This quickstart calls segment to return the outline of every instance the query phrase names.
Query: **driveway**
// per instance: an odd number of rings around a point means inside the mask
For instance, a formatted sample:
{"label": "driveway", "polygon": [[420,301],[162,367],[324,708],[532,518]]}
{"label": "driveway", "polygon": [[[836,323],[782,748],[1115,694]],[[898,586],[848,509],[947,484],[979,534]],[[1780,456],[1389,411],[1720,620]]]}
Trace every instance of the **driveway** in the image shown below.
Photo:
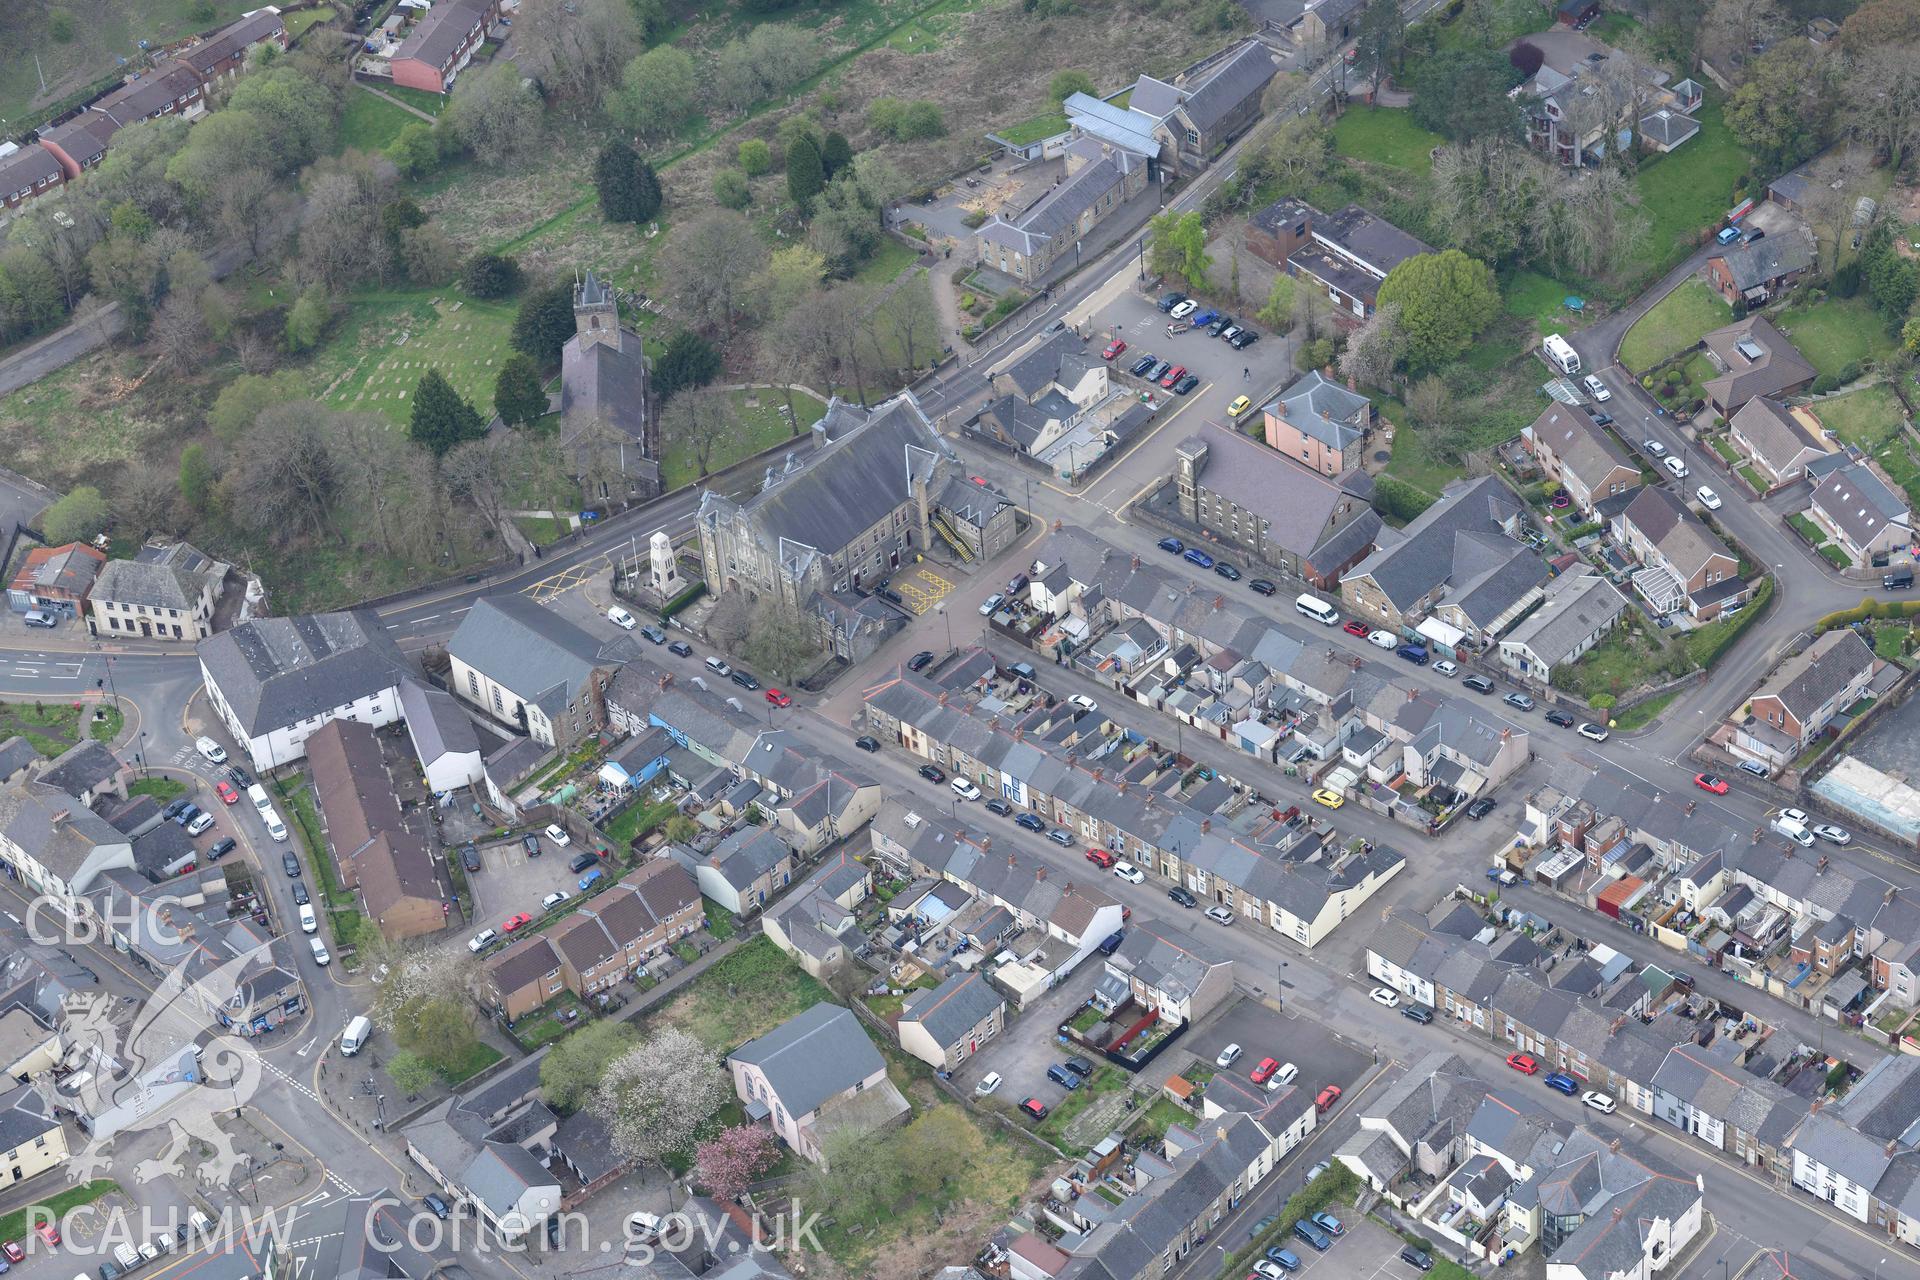
{"label": "driveway", "polygon": [[577,843],[559,850],[543,835],[537,837],[542,849],[541,857],[529,858],[519,837],[481,847],[482,872],[467,876],[479,925],[498,930],[502,921],[516,912],[526,912],[538,919],[542,914],[541,900],[549,893],[565,889],[570,901],[561,906],[566,910],[578,901],[577,881],[585,872],[570,872],[568,864],[570,857],[587,850]]}
{"label": "driveway", "polygon": [[1051,1103],[1062,1090],[1046,1078],[1046,1068],[1082,1051],[1059,1044],[1057,1028],[1087,1001],[1103,970],[1097,955],[1084,962],[1068,981],[1028,1009],[1012,1017],[1005,1032],[961,1065],[952,1078],[956,1086],[970,1091],[988,1071],[1000,1073],[1003,1082],[996,1094],[1011,1107],[1024,1098],[1034,1096]]}

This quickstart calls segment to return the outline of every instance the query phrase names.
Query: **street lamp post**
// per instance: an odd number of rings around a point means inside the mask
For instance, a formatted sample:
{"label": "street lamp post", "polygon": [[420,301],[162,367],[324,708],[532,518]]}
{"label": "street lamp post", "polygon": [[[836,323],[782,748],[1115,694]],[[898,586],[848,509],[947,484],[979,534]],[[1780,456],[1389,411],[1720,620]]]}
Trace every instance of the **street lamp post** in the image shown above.
{"label": "street lamp post", "polygon": [[947,610],[944,602],[935,605],[936,610],[945,620],[948,652],[953,652],[954,648],[951,626],[951,615]]}

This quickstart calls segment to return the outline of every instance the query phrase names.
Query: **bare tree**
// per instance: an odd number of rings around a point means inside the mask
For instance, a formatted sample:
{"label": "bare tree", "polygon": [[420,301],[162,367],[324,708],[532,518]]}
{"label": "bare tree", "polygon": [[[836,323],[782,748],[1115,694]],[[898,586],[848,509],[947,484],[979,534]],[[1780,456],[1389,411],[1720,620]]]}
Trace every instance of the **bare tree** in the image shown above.
{"label": "bare tree", "polygon": [[843,384],[853,382],[860,404],[868,402],[864,378],[874,362],[865,318],[871,310],[872,288],[865,285],[850,282],[819,296],[814,315],[830,352],[835,379]]}
{"label": "bare tree", "polygon": [[[777,313],[772,327],[761,347],[762,357],[769,363],[771,376],[783,384],[799,383],[809,386],[822,395],[831,396],[835,389],[833,344],[818,323],[824,305],[823,292],[816,290],[797,299],[784,311]],[[795,411],[789,387],[787,398],[789,413]],[[795,418],[796,429],[802,425]]]}
{"label": "bare tree", "polygon": [[249,324],[235,326],[231,334],[230,342],[235,358],[245,373],[259,374],[273,367],[275,356],[274,345]]}
{"label": "bare tree", "polygon": [[525,0],[516,19],[515,46],[518,55],[552,95],[568,99],[570,111],[577,119],[596,110],[607,91],[618,83],[623,67],[642,50],[642,34],[629,0]]}
{"label": "bare tree", "polygon": [[1293,332],[1301,343],[1316,341],[1321,335],[1327,310],[1327,300],[1318,287],[1308,285],[1295,289],[1293,304]]}
{"label": "bare tree", "polygon": [[1398,303],[1388,303],[1379,307],[1367,321],[1350,336],[1340,360],[1340,370],[1343,375],[1360,383],[1383,388],[1387,386],[1395,368],[1407,350],[1407,336],[1402,328]]}
{"label": "bare tree", "polygon": [[1810,184],[1807,214],[1810,227],[1814,233],[1825,272],[1831,272],[1837,266],[1839,250],[1852,225],[1854,213],[1869,168],[1866,154],[1860,148],[1850,145],[1836,150],[1833,160],[1820,165],[1817,181]]}
{"label": "bare tree", "polygon": [[1445,381],[1436,374],[1428,374],[1414,383],[1407,393],[1405,402],[1409,415],[1417,426],[1425,428],[1437,428],[1443,423],[1452,405],[1452,394]]}
{"label": "bare tree", "polygon": [[1897,175],[1920,128],[1920,47],[1906,46],[1878,46],[1864,51],[1856,58],[1854,70],[1848,79],[1853,126],[1860,135],[1887,157],[1887,168]]}
{"label": "bare tree", "polygon": [[524,82],[524,78],[513,62],[498,62],[461,77],[446,110],[448,122],[462,143],[479,155],[510,160],[530,153],[541,143],[542,125],[540,102]]}
{"label": "bare tree", "polygon": [[260,168],[243,168],[227,174],[218,189],[218,219],[221,230],[231,238],[244,242],[251,257],[258,258],[280,238],[278,230],[288,215],[293,200],[282,183]]}
{"label": "bare tree", "polygon": [[442,458],[441,473],[453,496],[467,503],[488,527],[504,538],[507,525],[508,494],[513,462],[509,455],[519,447],[522,437],[516,432],[493,432],[479,439],[458,444]]}
{"label": "bare tree", "polygon": [[340,473],[344,489],[367,514],[383,551],[391,556],[396,550],[395,512],[413,497],[398,486],[399,463],[410,446],[386,419],[370,413],[347,413],[335,415],[332,422]]}
{"label": "bare tree", "polygon": [[142,536],[154,532],[174,532],[174,518],[179,490],[179,472],[150,459],[139,459],[124,467],[117,478],[114,487],[114,507],[121,524]]}
{"label": "bare tree", "polygon": [[917,370],[923,358],[930,362],[938,350],[940,319],[923,272],[916,272],[915,277],[900,284],[872,313],[875,328],[876,346],[890,358],[897,354],[901,367],[909,371]]}
{"label": "bare tree", "polygon": [[335,507],[340,495],[339,466],[330,437],[332,413],[311,401],[298,401],[269,406],[256,418],[253,429],[230,446],[229,465],[222,481],[226,509],[244,526],[283,544],[299,536],[335,533]]}
{"label": "bare tree", "polygon": [[660,428],[664,447],[684,449],[692,454],[702,477],[709,475],[713,453],[723,445],[732,445],[739,437],[740,423],[731,400],[724,392],[710,388],[681,391],[661,411]]}
{"label": "bare tree", "polygon": [[189,374],[200,367],[207,353],[209,335],[204,313],[197,299],[185,292],[172,292],[164,299],[154,315],[150,329],[150,337],[161,363],[174,374]]}
{"label": "bare tree", "polygon": [[1788,17],[1779,0],[1713,0],[1702,24],[1702,44],[1707,54],[1723,58],[1730,69],[1738,67],[1788,27]]}
{"label": "bare tree", "polygon": [[330,292],[338,293],[379,265],[374,246],[381,242],[378,212],[387,187],[368,167],[347,163],[324,169],[311,179],[300,237],[299,273],[304,281],[320,284]]}
{"label": "bare tree", "polygon": [[729,210],[711,210],[672,232],[661,256],[667,291],[681,314],[707,327],[720,329],[731,339],[736,310],[748,300],[754,278],[766,267],[769,255],[766,246],[745,217]]}

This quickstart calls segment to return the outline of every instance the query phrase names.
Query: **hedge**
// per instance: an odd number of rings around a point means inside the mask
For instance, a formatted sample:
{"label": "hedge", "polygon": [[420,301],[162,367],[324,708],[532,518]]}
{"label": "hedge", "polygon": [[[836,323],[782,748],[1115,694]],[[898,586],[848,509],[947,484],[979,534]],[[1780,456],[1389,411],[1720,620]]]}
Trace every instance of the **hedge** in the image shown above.
{"label": "hedge", "polygon": [[1264,1256],[1265,1248],[1282,1242],[1297,1221],[1325,1208],[1334,1201],[1352,1196],[1358,1190],[1358,1180],[1355,1174],[1343,1164],[1333,1161],[1328,1169],[1290,1198],[1281,1209],[1274,1224],[1269,1230],[1252,1240],[1245,1249],[1226,1258],[1221,1275],[1242,1275],[1254,1260]]}
{"label": "hedge", "polygon": [[662,621],[667,621],[696,602],[705,594],[707,589],[704,582],[694,584],[663,606],[659,615]]}
{"label": "hedge", "polygon": [[1388,475],[1383,474],[1375,477],[1373,506],[1382,516],[1405,522],[1415,519],[1436,501],[1435,497],[1412,485]]}
{"label": "hedge", "polygon": [[1775,590],[1772,578],[1763,578],[1754,597],[1731,622],[1716,621],[1701,628],[1685,639],[1688,656],[1701,668],[1711,668],[1750,626],[1768,611]]}
{"label": "hedge", "polygon": [[1920,613],[1920,601],[1895,602],[1864,599],[1860,605],[1825,616],[1814,625],[1822,632],[1848,626],[1870,618],[1899,619],[1912,617]]}

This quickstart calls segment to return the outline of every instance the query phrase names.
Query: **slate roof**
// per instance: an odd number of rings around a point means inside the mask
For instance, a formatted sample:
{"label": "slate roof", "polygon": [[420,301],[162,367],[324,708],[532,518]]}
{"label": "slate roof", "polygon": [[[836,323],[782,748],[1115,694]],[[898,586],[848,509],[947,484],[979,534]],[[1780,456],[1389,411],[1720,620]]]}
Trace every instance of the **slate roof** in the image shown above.
{"label": "slate roof", "polygon": [[[1700,129],[1698,121],[1682,112],[1662,108],[1642,117],[1638,123],[1642,135],[1668,148],[1680,145],[1698,133]],[[1592,0],[1570,0],[1583,6]]]}
{"label": "slate roof", "polygon": [[38,780],[0,789],[0,836],[69,884],[97,847],[130,844],[126,837],[71,796]]}
{"label": "slate roof", "polygon": [[[565,412],[588,418],[599,417],[636,441],[646,441],[648,366],[641,339],[635,331],[621,324],[618,347],[599,341],[587,344],[578,332],[561,347],[561,408]],[[608,296],[598,279],[589,271],[580,289],[581,301],[604,301]]]}
{"label": "slate roof", "polygon": [[[38,547],[29,551],[19,571],[15,573],[11,586],[17,590],[56,591],[76,599],[85,598],[107,559],[100,551],[80,543],[70,543],[59,547]],[[0,175],[0,195],[6,192],[4,175]]]}
{"label": "slate roof", "polygon": [[1571,573],[1549,582],[1542,605],[1502,636],[1502,643],[1524,645],[1542,662],[1551,667],[1559,664],[1596,630],[1617,620],[1628,609],[1628,601],[1602,576],[1586,573]]}
{"label": "slate roof", "polygon": [[1731,247],[1716,256],[1723,262],[1735,288],[1741,292],[1764,285],[1792,273],[1809,269],[1813,264],[1813,247],[1809,236],[1797,230],[1785,230],[1760,240]]}
{"label": "slate roof", "polygon": [[527,595],[511,594],[482,597],[475,602],[447,644],[447,653],[552,715],[575,700],[597,671],[617,665],[639,654],[637,642],[626,634],[604,642]]}
{"label": "slate roof", "polygon": [[306,747],[315,791],[332,854],[343,873],[351,866],[370,915],[378,926],[395,907],[411,901],[450,903],[452,894],[436,863],[419,813],[412,822],[403,813],[374,728],[354,721],[333,720],[308,737]]}
{"label": "slate roof", "polygon": [[1070,386],[1078,383],[1088,370],[1101,366],[1103,362],[1088,352],[1086,342],[1069,329],[1050,336],[994,372],[994,377],[1007,379],[1022,397],[1032,401],[1052,386],[1061,385]]}
{"label": "slate roof", "polygon": [[43,757],[24,737],[14,736],[0,742],[0,779],[5,779],[38,763]]}
{"label": "slate roof", "polygon": [[[1754,396],[1782,394],[1812,380],[1817,372],[1781,332],[1762,316],[1751,316],[1706,334],[1701,341],[1727,371],[1703,384],[1707,395],[1717,405],[1736,409]],[[1756,344],[1761,355],[1751,359],[1738,348],[1745,342]]]}
{"label": "slate roof", "polygon": [[394,60],[415,59],[437,70],[455,54],[477,23],[492,13],[494,0],[439,0],[417,23],[395,53]]}
{"label": "slate roof", "polygon": [[1192,85],[1183,87],[1182,112],[1203,135],[1208,134],[1250,97],[1260,95],[1276,73],[1277,67],[1265,44],[1257,40],[1248,40],[1236,51],[1219,62]]}
{"label": "slate roof", "polygon": [[1907,501],[1894,491],[1864,462],[1834,469],[1819,483],[1811,498],[1812,505],[1848,535],[1857,546],[1867,546],[1891,523],[1905,526],[1911,521]]}
{"label": "slate roof", "polygon": [[50,761],[37,777],[40,782],[57,788],[68,795],[77,797],[110,781],[126,767],[104,743],[90,737],[82,740]]}
{"label": "slate roof", "polygon": [[1554,402],[1526,429],[1529,437],[1551,452],[1596,498],[1606,496],[1603,481],[1614,469],[1623,469],[1637,476],[1639,471],[1596,423],[1583,411]]}
{"label": "slate roof", "polygon": [[1804,651],[1781,662],[1755,692],[1755,696],[1775,695],[1786,708],[1805,724],[1831,699],[1862,673],[1871,670],[1875,662],[1875,653],[1851,628],[1841,628],[1822,635]]}
{"label": "slate roof", "polygon": [[1649,540],[1684,578],[1690,578],[1715,555],[1734,558],[1729,550],[1685,503],[1661,485],[1642,486],[1620,518],[1633,525]]}
{"label": "slate roof", "polygon": [[5,157],[0,157],[0,198],[29,190],[48,180],[57,180],[64,171],[52,153],[39,145],[28,145]]}
{"label": "slate roof", "polygon": [[1733,414],[1729,424],[1760,456],[1776,474],[1784,475],[1796,465],[1805,466],[1807,453],[1824,454],[1832,451],[1826,440],[1808,428],[1778,401],[1766,396],[1755,396]]}
{"label": "slate roof", "polygon": [[1379,549],[1343,576],[1342,582],[1370,576],[1395,607],[1405,610],[1442,583],[1462,584],[1456,579],[1482,576],[1501,561],[1524,556],[1540,567],[1536,583],[1545,576],[1545,566],[1522,544],[1500,534],[1497,524],[1519,513],[1519,503],[1496,477],[1489,475],[1449,484],[1437,502],[1404,528],[1401,541]]}
{"label": "slate roof", "polygon": [[110,116],[101,112],[88,110],[53,129],[41,133],[42,144],[56,146],[77,164],[84,168],[96,163],[104,154],[113,136],[121,126]]}
{"label": "slate roof", "polygon": [[763,1036],[750,1040],[728,1055],[729,1059],[759,1067],[787,1113],[800,1120],[885,1067],[885,1062],[849,1009],[824,1001],[791,1018]]}
{"label": "slate roof", "polygon": [[10,1151],[60,1127],[60,1121],[53,1116],[51,1106],[35,1084],[17,1084],[0,1095],[0,1151]]}
{"label": "slate roof", "polygon": [[212,75],[220,62],[264,40],[285,38],[285,28],[280,13],[272,7],[262,7],[224,27],[208,39],[178,55],[180,61],[190,64],[205,78]]}
{"label": "slate roof", "polygon": [[1703,1195],[1697,1183],[1663,1164],[1624,1149],[1612,1151],[1603,1138],[1583,1128],[1575,1130],[1550,1171],[1535,1178],[1539,1202],[1545,1212],[1563,1216],[1584,1215],[1584,1222],[1555,1250],[1555,1263],[1578,1268],[1583,1275],[1605,1276],[1634,1272],[1645,1265],[1647,1246],[1656,1235],[1655,1223],[1672,1224],[1697,1206]]}
{"label": "slate roof", "polygon": [[1100,142],[1103,152],[1010,217],[997,212],[975,232],[982,240],[1007,246],[1023,254],[1033,254],[1037,242],[1045,242],[1062,235],[1074,235],[1084,215],[1124,182],[1127,176],[1146,161],[1144,156],[1128,148]]}
{"label": "slate roof", "polygon": [[208,677],[250,736],[257,736],[319,716],[396,685],[413,668],[370,609],[248,621],[201,641],[196,650]]}
{"label": "slate roof", "polygon": [[406,677],[399,686],[401,711],[419,758],[428,764],[444,756],[477,753],[481,748],[479,732],[451,694]]}
{"label": "slate roof", "polygon": [[1348,489],[1348,477],[1329,478],[1298,463],[1270,447],[1222,423],[1206,421],[1187,444],[1204,444],[1209,453],[1198,478],[1199,487],[1218,495],[1267,522],[1266,536],[1272,543],[1305,560],[1337,530],[1329,530],[1332,522],[1354,507],[1366,508],[1349,519],[1367,526],[1367,544],[1382,524],[1363,496]]}
{"label": "slate roof", "polygon": [[[716,490],[703,491],[699,518],[719,522],[742,518],[762,548],[789,559],[789,547],[832,555],[912,498],[913,478],[930,479],[941,460],[951,456],[911,392],[903,392],[873,409],[852,427],[805,457],[770,487],[737,504]],[[828,411],[854,412],[836,399]]]}
{"label": "slate roof", "polygon": [[962,972],[951,975],[934,988],[917,990],[905,1001],[899,1021],[919,1023],[936,1043],[944,1047],[953,1045],[1006,1003],[982,973]]}
{"label": "slate roof", "polygon": [[198,606],[203,582],[201,577],[170,565],[145,563],[135,560],[112,560],[102,569],[94,593],[94,598],[115,603],[142,605],[152,608],[165,608],[190,613]]}
{"label": "slate roof", "polygon": [[122,127],[184,107],[179,100],[198,96],[202,90],[201,77],[193,68],[180,61],[170,61],[135,80],[130,80],[95,104],[92,110],[106,115]]}
{"label": "slate roof", "polygon": [[708,865],[718,869],[727,882],[736,889],[746,889],[773,868],[792,857],[792,851],[779,835],[765,827],[746,825],[731,834],[717,846],[707,860]]}
{"label": "slate roof", "polygon": [[1135,980],[1177,1002],[1189,1001],[1215,968],[1232,963],[1232,957],[1200,938],[1171,930],[1161,921],[1143,918],[1130,923],[1119,949],[1106,960],[1106,968]]}
{"label": "slate roof", "polygon": [[1371,417],[1372,405],[1367,397],[1327,378],[1317,369],[1303,375],[1279,394],[1265,409],[1307,435],[1333,448],[1344,450],[1358,441]]}

